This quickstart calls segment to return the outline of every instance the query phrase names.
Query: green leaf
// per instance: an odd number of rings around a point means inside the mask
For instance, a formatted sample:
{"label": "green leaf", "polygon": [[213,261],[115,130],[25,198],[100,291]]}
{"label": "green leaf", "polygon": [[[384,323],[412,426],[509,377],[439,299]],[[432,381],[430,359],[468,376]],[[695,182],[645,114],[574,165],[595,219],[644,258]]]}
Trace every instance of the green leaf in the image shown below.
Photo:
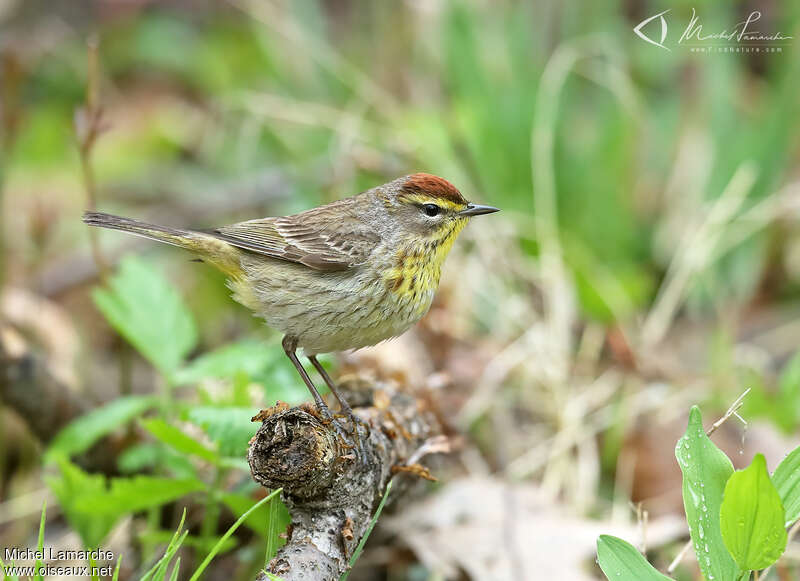
{"label": "green leaf", "polygon": [[782,460],[772,475],[772,481],[778,492],[785,510],[785,525],[789,526],[795,522],[800,516],[800,447],[796,448]]}
{"label": "green leaf", "polygon": [[70,456],[84,452],[102,437],[118,429],[156,404],[156,398],[149,396],[125,396],[117,399],[103,406],[96,408],[74,420],[59,432],[51,443],[45,458],[47,462],[59,456]]}
{"label": "green leaf", "polygon": [[184,384],[196,383],[205,379],[231,379],[238,374],[242,373],[251,378],[261,373],[267,368],[275,363],[276,359],[283,356],[282,350],[259,341],[245,340],[225,346],[205,354],[195,359],[175,374],[175,383]]}
{"label": "green leaf", "polygon": [[164,277],[134,256],[129,256],[121,262],[119,270],[109,281],[109,289],[96,288],[93,293],[95,303],[111,325],[165,376],[170,379],[181,365],[185,357],[196,344],[197,336],[194,319],[178,293]]}
{"label": "green leaf", "polygon": [[140,476],[133,478],[115,478],[108,489],[105,476],[88,474],[62,457],[59,461],[61,477],[49,477],[47,481],[72,527],[79,533],[87,547],[98,547],[119,518],[126,514],[165,504],[182,496],[206,488],[204,483],[195,479],[177,479]]}
{"label": "green leaf", "polygon": [[697,406],[693,406],[690,412],[688,426],[684,436],[677,442],[675,454],[683,474],[683,501],[691,537],[700,568],[706,580],[725,580],[734,579],[738,572],[738,567],[724,545],[720,528],[720,509],[725,485],[734,470],[731,461],[708,437],[703,429],[701,413]]}
{"label": "green leaf", "polygon": [[76,505],[81,498],[93,498],[103,496],[106,491],[106,478],[102,475],[90,475],[63,458],[58,459],[60,471],[60,476],[47,477],[46,481],[56,497],[63,512],[72,528],[77,531],[86,547],[95,548],[102,542],[117,520],[117,515],[101,514],[96,514],[79,509]]}
{"label": "green leaf", "polygon": [[250,421],[253,414],[252,409],[240,407],[226,407],[201,406],[191,409],[188,413],[188,420],[204,429],[210,438],[218,444],[221,455],[226,456],[240,457],[246,454],[248,443],[257,430],[257,425]]}
{"label": "green leaf", "polygon": [[193,492],[206,489],[206,485],[201,481],[194,479],[179,479],[142,476],[138,476],[130,478],[112,478],[110,490],[105,491],[101,494],[83,495],[76,499],[74,505],[77,510],[96,515],[119,515],[134,512],[161,505]]}
{"label": "green leaf", "polygon": [[218,460],[218,456],[216,452],[207,448],[200,443],[177,428],[168,424],[160,418],[146,420],[141,422],[144,428],[148,431],[155,437],[176,450],[185,454],[196,456],[210,462],[214,463]]}
{"label": "green leaf", "polygon": [[726,485],[720,515],[722,535],[725,545],[742,571],[759,570],[771,565],[782,555],[787,543],[787,533],[785,527],[785,512],[778,492],[772,482],[767,471],[766,460],[762,454],[756,454],[750,466],[743,470],[735,472],[729,479]]}
{"label": "green leaf", "polygon": [[631,545],[622,539],[608,535],[602,535],[598,538],[597,547],[598,563],[606,576],[610,580],[617,581],[671,581],[670,579],[656,570],[645,558],[642,554]]}

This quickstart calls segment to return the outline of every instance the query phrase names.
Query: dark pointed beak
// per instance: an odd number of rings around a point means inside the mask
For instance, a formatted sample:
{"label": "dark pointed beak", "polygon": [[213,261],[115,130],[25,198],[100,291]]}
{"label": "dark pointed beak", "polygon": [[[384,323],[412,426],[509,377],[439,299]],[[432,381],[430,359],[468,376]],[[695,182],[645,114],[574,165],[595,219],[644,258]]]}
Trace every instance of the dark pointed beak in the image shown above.
{"label": "dark pointed beak", "polygon": [[462,216],[474,216],[493,213],[499,211],[499,209],[491,206],[475,204],[469,203],[467,208],[457,213]]}

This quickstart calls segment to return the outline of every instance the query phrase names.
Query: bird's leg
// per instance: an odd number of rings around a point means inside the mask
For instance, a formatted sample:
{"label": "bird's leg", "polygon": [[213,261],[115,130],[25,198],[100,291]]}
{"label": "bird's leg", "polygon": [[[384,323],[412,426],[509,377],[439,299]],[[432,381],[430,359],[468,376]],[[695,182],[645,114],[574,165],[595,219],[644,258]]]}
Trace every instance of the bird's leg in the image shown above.
{"label": "bird's leg", "polygon": [[326,422],[332,421],[332,414],[313,383],[305,369],[296,356],[297,340],[293,337],[285,336],[282,342],[283,347],[286,354],[293,364],[309,390],[314,400],[318,410]]}
{"label": "bird's leg", "polygon": [[[312,396],[325,424],[332,424],[338,435],[346,444],[347,441],[344,429],[335,419],[313,383],[305,369],[298,359],[296,353],[297,343],[297,339],[289,336],[285,336],[282,343],[285,353],[291,361],[307,386]],[[352,448],[352,445],[346,447]]]}
{"label": "bird's leg", "polygon": [[357,443],[360,447],[360,439],[359,426],[364,426],[367,435],[369,435],[369,424],[359,417],[354,414],[351,407],[346,400],[341,394],[333,381],[327,372],[318,360],[315,354],[307,357],[323,379],[326,384],[338,401],[342,412],[352,423]]}

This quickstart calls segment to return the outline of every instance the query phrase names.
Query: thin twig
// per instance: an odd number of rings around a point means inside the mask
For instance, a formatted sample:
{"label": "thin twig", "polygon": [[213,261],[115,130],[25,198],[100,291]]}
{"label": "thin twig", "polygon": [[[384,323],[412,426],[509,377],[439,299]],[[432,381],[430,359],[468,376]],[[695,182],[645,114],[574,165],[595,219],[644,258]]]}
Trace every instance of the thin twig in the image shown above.
{"label": "thin twig", "polygon": [[707,430],[706,435],[710,437],[720,426],[732,416],[736,417],[741,422],[746,426],[747,422],[736,412],[742,407],[744,398],[751,390],[751,388],[747,388],[731,405],[722,417],[718,420]]}
{"label": "thin twig", "polygon": [[690,538],[682,548],[667,568],[667,573],[672,574],[684,557],[685,555],[692,546],[692,542]]}
{"label": "thin twig", "polygon": [[[97,207],[97,200],[95,178],[91,163],[91,155],[95,142],[105,128],[102,122],[102,111],[98,104],[99,94],[99,65],[98,56],[99,42],[96,36],[91,36],[87,42],[87,87],[86,102],[84,106],[76,110],[74,120],[75,131],[78,140],[82,174],[86,196],[87,209],[94,212]],[[89,232],[92,255],[102,279],[106,279],[109,271],[108,263],[105,259],[100,246],[98,229],[89,228]]]}

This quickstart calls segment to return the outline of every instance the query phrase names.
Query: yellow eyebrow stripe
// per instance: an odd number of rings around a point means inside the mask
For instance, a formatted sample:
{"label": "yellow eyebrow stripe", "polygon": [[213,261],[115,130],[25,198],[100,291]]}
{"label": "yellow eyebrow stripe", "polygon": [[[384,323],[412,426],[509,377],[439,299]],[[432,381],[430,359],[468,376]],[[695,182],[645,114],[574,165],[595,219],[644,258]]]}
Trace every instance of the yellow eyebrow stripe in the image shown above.
{"label": "yellow eyebrow stripe", "polygon": [[464,204],[456,203],[445,198],[438,197],[416,193],[406,193],[401,194],[401,198],[410,202],[422,205],[432,203],[437,205],[442,208],[450,210],[461,210],[467,206]]}

